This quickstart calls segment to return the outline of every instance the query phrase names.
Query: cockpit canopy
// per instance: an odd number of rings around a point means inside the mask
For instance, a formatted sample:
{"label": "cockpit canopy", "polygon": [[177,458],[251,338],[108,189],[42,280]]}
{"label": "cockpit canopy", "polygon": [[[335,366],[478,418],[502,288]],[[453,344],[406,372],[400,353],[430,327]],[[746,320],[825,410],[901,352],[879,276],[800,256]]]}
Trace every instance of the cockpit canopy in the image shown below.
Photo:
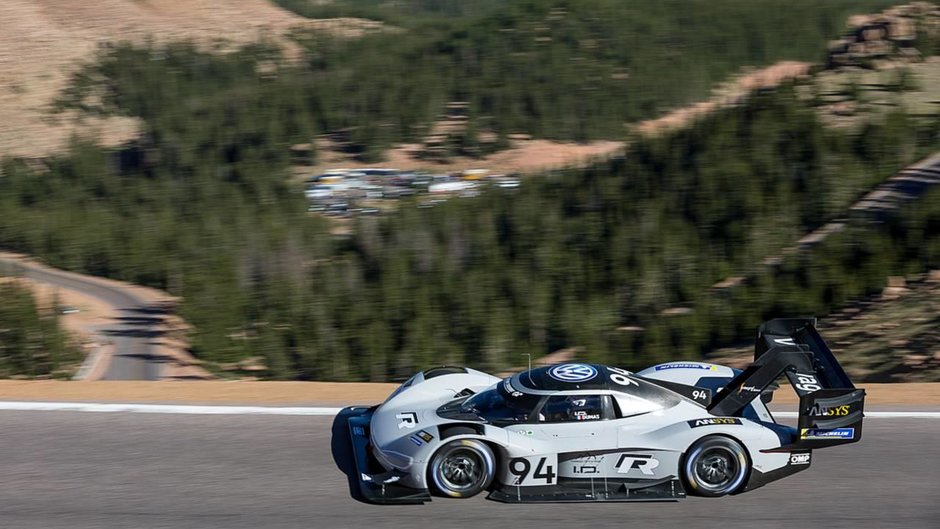
{"label": "cockpit canopy", "polygon": [[469,398],[448,403],[437,410],[440,416],[456,420],[478,420],[500,425],[519,423],[540,423],[606,420],[633,416],[674,406],[680,402],[679,398],[667,390],[633,375],[626,370],[595,364],[570,363],[537,368],[508,377],[494,386]]}

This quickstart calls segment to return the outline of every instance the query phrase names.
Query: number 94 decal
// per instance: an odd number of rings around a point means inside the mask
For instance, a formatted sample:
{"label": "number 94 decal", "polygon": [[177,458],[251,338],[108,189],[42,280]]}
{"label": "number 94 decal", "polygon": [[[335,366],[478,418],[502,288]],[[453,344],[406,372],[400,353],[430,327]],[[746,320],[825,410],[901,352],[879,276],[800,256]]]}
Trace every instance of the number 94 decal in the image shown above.
{"label": "number 94 decal", "polygon": [[551,485],[557,483],[557,454],[548,456],[528,457],[520,457],[509,460],[503,482],[510,485],[522,486]]}

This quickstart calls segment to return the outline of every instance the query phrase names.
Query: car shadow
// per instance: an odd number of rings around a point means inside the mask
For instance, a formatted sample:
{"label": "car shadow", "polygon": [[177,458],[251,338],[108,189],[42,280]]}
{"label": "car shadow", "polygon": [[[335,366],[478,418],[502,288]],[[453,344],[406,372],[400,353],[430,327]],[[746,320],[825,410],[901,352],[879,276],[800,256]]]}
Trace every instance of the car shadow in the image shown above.
{"label": "car shadow", "polygon": [[350,496],[357,501],[364,503],[369,503],[365,498],[360,490],[358,476],[348,423],[350,416],[355,415],[356,411],[351,408],[344,408],[335,416],[331,430],[331,450],[333,459],[337,469],[346,474]]}
{"label": "car shadow", "polygon": [[161,330],[137,329],[133,329],[123,328],[119,329],[115,328],[116,329],[106,329],[101,332],[107,336],[112,336],[136,338],[153,338],[162,336],[166,333]]}

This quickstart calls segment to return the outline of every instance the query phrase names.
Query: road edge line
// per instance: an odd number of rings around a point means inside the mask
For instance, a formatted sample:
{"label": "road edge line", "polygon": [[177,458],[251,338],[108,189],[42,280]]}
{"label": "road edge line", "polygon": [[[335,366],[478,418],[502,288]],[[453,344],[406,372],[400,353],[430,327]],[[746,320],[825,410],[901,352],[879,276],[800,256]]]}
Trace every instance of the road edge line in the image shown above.
{"label": "road edge line", "polygon": [[74,412],[131,413],[171,414],[194,415],[275,415],[298,416],[335,416],[343,408],[325,407],[276,407],[254,406],[212,406],[112,403],[62,402],[8,401],[0,401],[0,411],[69,411]]}
{"label": "road edge line", "polygon": [[[334,416],[340,412],[342,408],[334,407],[295,407],[239,406],[219,405],[209,406],[162,404],[108,403],[68,402],[12,401],[0,401],[0,411],[61,411],[111,413],[136,413],[198,415],[271,415],[294,416]],[[864,414],[868,418],[921,418],[940,419],[940,411],[871,411]],[[795,412],[777,412],[773,415],[782,418],[795,418],[799,415]]]}

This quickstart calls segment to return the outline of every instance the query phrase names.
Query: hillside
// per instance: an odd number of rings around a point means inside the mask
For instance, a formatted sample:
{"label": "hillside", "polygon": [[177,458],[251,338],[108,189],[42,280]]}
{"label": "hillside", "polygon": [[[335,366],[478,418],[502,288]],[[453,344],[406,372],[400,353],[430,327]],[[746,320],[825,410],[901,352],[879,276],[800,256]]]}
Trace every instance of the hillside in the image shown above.
{"label": "hillside", "polygon": [[352,19],[316,20],[305,19],[263,0],[72,0],[65,2],[54,0],[4,0],[0,5],[0,101],[0,156],[40,156],[61,150],[73,133],[97,137],[102,144],[115,145],[134,136],[140,126],[135,119],[112,117],[105,119],[68,113],[55,116],[48,115],[48,106],[84,61],[92,60],[97,48],[128,39],[139,43],[149,39],[158,41],[193,40],[208,46],[215,43],[244,44],[265,37],[276,39],[292,28],[301,27],[327,30],[345,35],[354,35],[381,26],[376,22]]}
{"label": "hillside", "polygon": [[[684,129],[634,137],[623,156],[545,175],[511,191],[496,190],[426,209],[406,197],[392,214],[351,219],[348,237],[331,238],[325,219],[307,213],[301,189],[288,183],[291,146],[328,133],[364,159],[392,145],[434,136],[442,127],[425,128],[446,113],[482,135],[577,141],[623,135],[624,124],[660,115],[742,66],[822,54],[828,29],[814,26],[799,39],[775,40],[778,20],[747,2],[735,2],[754,22],[764,53],[733,47],[725,54],[700,50],[672,65],[667,59],[702,42],[718,46],[752,27],[737,19],[714,39],[707,19],[661,9],[660,3],[638,3],[666,41],[627,47],[614,19],[595,30],[591,6],[613,3],[583,0],[563,13],[536,2],[506,3],[520,10],[456,28],[339,39],[303,34],[300,39],[307,61],[271,63],[271,49],[258,45],[221,55],[184,44],[109,47],[62,104],[140,119],[146,131],[139,142],[115,150],[84,142],[41,165],[7,159],[0,182],[0,244],[64,268],[154,286],[184,298],[181,315],[194,325],[193,354],[220,371],[261,356],[262,378],[385,381],[443,361],[497,370],[562,349],[584,348],[586,358],[634,368],[664,359],[691,358],[749,336],[761,318],[825,313],[882,288],[885,278],[940,267],[940,192],[926,197],[885,224],[854,224],[823,243],[823,250],[789,260],[741,289],[716,294],[709,287],[772,254],[846,210],[859,194],[940,146],[937,120],[910,115],[903,106],[862,116],[866,135],[824,125],[812,100],[799,95],[810,80],[798,78],[705,114]],[[685,65],[712,57],[717,63],[694,72]],[[833,36],[843,20],[828,11]],[[812,13],[815,3],[800,1],[802,13]],[[703,14],[711,4],[689,1]],[[483,149],[470,143],[456,145],[461,150]],[[675,86],[687,78],[699,87]],[[592,34],[613,45],[589,41]]]}
{"label": "hillside", "polygon": [[[940,271],[934,271],[927,275],[920,275],[907,282],[903,277],[892,278],[888,287],[882,292],[851,303],[819,320],[820,331],[851,376],[863,382],[888,382],[907,381],[930,382],[940,381],[940,282]],[[723,348],[708,355],[709,360],[718,363],[743,367],[752,360],[753,344],[743,344],[738,347]]]}

